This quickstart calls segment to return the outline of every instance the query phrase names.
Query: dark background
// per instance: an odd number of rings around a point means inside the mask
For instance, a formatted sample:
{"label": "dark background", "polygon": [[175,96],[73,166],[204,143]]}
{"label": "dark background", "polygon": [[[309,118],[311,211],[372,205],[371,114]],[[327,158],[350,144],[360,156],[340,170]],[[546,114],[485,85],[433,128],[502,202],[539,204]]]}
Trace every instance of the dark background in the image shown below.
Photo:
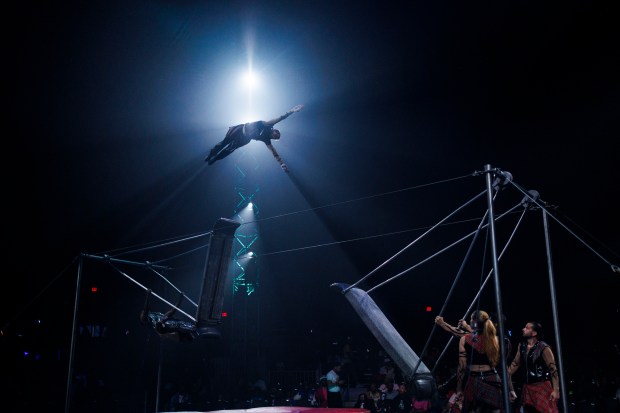
{"label": "dark background", "polygon": [[[348,303],[329,286],[334,282],[353,283],[390,261],[360,285],[366,289],[402,272],[475,230],[487,208],[486,194],[427,235],[428,229],[486,189],[484,166],[510,172],[514,180],[497,194],[496,214],[520,204],[524,196],[516,187],[538,191],[552,213],[548,228],[556,305],[551,298],[543,219],[539,209],[528,211],[499,266],[501,305],[506,318],[505,329],[515,344],[526,321],[541,320],[555,349],[560,341],[567,379],[588,382],[617,376],[620,275],[610,269],[619,263],[618,176],[618,7],[612,2],[515,3],[411,2],[403,5],[381,2],[193,2],[137,1],[29,5],[10,11],[16,27],[10,32],[4,174],[6,251],[1,326],[13,391],[26,396],[35,388],[46,388],[46,407],[63,407],[74,312],[78,301],[79,326],[105,326],[106,338],[76,340],[75,373],[105,382],[118,406],[136,406],[151,398],[156,378],[158,339],[137,322],[147,285],[174,303],[177,294],[151,273],[128,265],[118,272],[96,258],[154,245],[159,248],[119,256],[137,262],[165,260],[176,268],[167,275],[191,300],[198,301],[207,233],[219,217],[234,218],[244,200],[240,193],[253,194],[258,211],[252,221],[260,233],[257,266],[247,273],[258,287],[249,297],[227,288],[222,340],[183,346],[167,344],[164,381],[175,382],[199,369],[204,380],[253,380],[276,368],[327,371],[325,363],[351,337],[362,352],[378,345]],[[448,334],[433,331],[433,317],[441,311],[452,324],[463,317],[493,263],[486,230],[466,260],[468,240],[376,290],[371,296],[419,355],[432,331],[433,346],[444,348]],[[202,160],[231,124],[276,117],[300,102],[306,107],[278,125],[283,138],[274,144],[291,170],[285,174],[260,142],[254,142],[209,167]],[[266,81],[250,106],[232,79],[250,64]],[[502,251],[524,208],[519,207],[496,227],[498,253]],[[495,291],[490,283],[475,306],[496,313]],[[463,273],[453,291],[450,286],[464,261]],[[415,245],[392,260],[393,256],[416,239]],[[154,299],[153,306],[163,311],[169,306]],[[192,235],[198,239],[162,245]],[[75,294],[80,261],[80,296]]]}

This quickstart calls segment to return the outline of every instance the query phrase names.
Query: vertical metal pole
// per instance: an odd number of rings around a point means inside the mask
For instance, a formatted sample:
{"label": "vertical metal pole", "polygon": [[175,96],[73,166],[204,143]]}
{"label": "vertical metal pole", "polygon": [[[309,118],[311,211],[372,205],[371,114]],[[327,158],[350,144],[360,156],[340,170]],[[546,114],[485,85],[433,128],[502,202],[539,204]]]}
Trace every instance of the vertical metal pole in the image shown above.
{"label": "vertical metal pole", "polygon": [[503,313],[501,295],[499,272],[495,234],[493,202],[493,195],[491,175],[491,168],[489,164],[485,165],[488,208],[488,217],[491,240],[494,280],[496,307],[499,329],[500,350],[502,367],[501,370],[502,376],[504,411],[509,413],[510,409],[509,392],[505,346],[503,319]]}
{"label": "vertical metal pole", "polygon": [[555,338],[557,345],[556,353],[557,355],[559,381],[561,397],[565,412],[568,411],[568,400],[563,371],[563,358],[561,349],[560,334],[560,329],[558,317],[556,295],[554,279],[554,274],[552,262],[548,221],[547,212],[543,208],[543,215],[545,238],[547,258],[550,292],[552,307],[554,328],[555,332]]}
{"label": "vertical metal pole", "polygon": [[163,342],[164,340],[160,338],[159,341],[158,371],[157,378],[156,398],[155,405],[155,413],[159,413],[160,390],[161,386],[162,363],[163,355],[163,347],[164,343]]}
{"label": "vertical metal pole", "polygon": [[79,301],[81,282],[82,267],[83,261],[83,256],[81,254],[78,262],[78,268],[76,280],[76,284],[74,305],[72,333],[70,347],[68,367],[67,384],[65,402],[65,413],[69,413],[70,409],[71,395],[72,386],[73,366],[75,346],[75,342],[77,331],[77,321]]}

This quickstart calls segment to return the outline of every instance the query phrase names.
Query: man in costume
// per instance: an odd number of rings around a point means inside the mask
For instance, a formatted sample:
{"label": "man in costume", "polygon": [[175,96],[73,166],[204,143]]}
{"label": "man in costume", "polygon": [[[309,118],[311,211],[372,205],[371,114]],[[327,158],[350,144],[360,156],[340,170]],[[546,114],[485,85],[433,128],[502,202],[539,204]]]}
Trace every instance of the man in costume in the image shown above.
{"label": "man in costume", "polygon": [[[522,395],[523,412],[530,413],[536,412],[543,413],[558,413],[557,402],[559,398],[559,380],[554,355],[549,345],[542,340],[542,325],[537,322],[528,322],[522,330],[524,340],[519,346],[519,350],[509,367],[508,372],[510,378],[522,365],[524,369]],[[510,379],[510,398],[513,402],[517,397]]]}
{"label": "man in costume", "polygon": [[210,165],[216,161],[229,155],[236,149],[248,144],[252,140],[262,141],[272,153],[274,157],[284,171],[288,172],[288,168],[276,150],[271,143],[271,140],[280,140],[280,130],[272,128],[274,125],[290,116],[292,114],[301,110],[304,105],[297,105],[288,111],[283,115],[268,121],[258,121],[231,126],[228,130],[224,139],[214,146],[205,160]]}

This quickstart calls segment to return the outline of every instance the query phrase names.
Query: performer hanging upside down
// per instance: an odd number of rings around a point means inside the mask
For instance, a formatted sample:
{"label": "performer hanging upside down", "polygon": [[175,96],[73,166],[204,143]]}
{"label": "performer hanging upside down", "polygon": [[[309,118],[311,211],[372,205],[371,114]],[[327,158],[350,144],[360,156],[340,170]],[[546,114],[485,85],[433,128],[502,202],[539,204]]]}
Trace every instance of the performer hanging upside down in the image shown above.
{"label": "performer hanging upside down", "polygon": [[224,139],[214,146],[205,160],[210,165],[216,161],[229,155],[235,150],[247,144],[252,140],[255,140],[264,142],[284,171],[288,172],[288,168],[276,150],[271,143],[271,140],[280,140],[280,130],[272,128],[274,125],[285,119],[293,113],[300,111],[304,105],[297,105],[288,111],[283,115],[268,121],[259,121],[247,123],[229,127]]}
{"label": "performer hanging upside down", "polygon": [[185,342],[192,341],[197,335],[195,324],[191,322],[172,318],[172,317],[183,300],[184,294],[181,294],[176,305],[164,314],[164,313],[153,311],[149,311],[149,300],[152,290],[148,289],[143,309],[140,314],[140,320],[144,325],[149,325],[163,338],[170,338]]}

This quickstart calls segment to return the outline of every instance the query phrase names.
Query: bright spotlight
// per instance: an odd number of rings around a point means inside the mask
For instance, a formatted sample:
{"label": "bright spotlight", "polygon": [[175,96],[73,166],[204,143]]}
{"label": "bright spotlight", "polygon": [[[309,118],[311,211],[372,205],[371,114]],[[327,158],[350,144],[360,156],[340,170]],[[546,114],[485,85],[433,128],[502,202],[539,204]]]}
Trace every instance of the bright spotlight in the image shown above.
{"label": "bright spotlight", "polygon": [[258,85],[259,81],[258,77],[251,71],[248,71],[243,75],[242,80],[244,85],[249,89],[254,89]]}

